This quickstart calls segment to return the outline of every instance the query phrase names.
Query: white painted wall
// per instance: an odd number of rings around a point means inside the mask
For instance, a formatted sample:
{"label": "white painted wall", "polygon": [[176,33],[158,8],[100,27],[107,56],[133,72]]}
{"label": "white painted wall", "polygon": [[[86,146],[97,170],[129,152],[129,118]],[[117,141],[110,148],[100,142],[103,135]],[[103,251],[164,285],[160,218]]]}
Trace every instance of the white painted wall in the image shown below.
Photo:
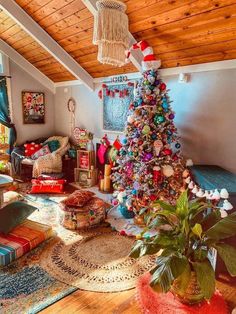
{"label": "white painted wall", "polygon": [[[19,144],[23,143],[27,140],[31,140],[35,139],[39,137],[48,137],[54,134],[55,125],[54,124],[54,95],[50,92],[43,86],[26,72],[12,61],[10,61],[11,88],[13,113],[13,120],[15,124],[17,132],[17,143]],[[44,92],[45,94],[46,111],[45,124],[23,124],[22,101],[21,91],[37,91]]]}
{"label": "white painted wall", "polygon": [[[176,113],[176,117],[175,121],[182,139],[184,155],[193,159],[194,163],[199,164],[215,164],[223,167],[236,173],[236,129],[235,125],[236,109],[236,91],[235,87],[236,77],[236,69],[224,70],[196,73],[192,73],[190,82],[186,84],[179,84],[177,76],[164,77],[164,80],[170,90],[170,95],[173,101],[172,105]],[[56,92],[55,101],[55,132],[64,135],[70,135],[71,125],[71,115],[67,110],[67,101],[71,96],[75,98],[77,102],[76,115],[76,126],[85,127],[95,134],[95,138],[99,138],[104,134],[102,130],[102,104],[97,95],[99,88],[98,84],[95,92],[91,92],[85,87],[81,85],[67,87],[68,91],[65,93],[65,87],[58,87]],[[109,138],[114,138],[116,134],[109,134]]]}

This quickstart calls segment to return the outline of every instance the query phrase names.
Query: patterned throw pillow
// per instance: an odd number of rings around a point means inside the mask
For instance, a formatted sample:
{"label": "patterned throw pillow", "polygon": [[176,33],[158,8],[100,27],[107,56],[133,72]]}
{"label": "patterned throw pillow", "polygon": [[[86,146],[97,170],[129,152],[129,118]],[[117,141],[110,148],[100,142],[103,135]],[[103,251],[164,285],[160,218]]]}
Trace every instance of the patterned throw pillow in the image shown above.
{"label": "patterned throw pillow", "polygon": [[95,194],[94,192],[82,190],[77,190],[74,192],[64,200],[63,199],[62,204],[67,205],[65,206],[79,207],[83,207]]}
{"label": "patterned throw pillow", "polygon": [[44,144],[43,145],[43,146],[48,145],[51,152],[53,152],[59,149],[60,147],[60,142],[57,140],[53,140],[49,141]]}
{"label": "patterned throw pillow", "polygon": [[64,193],[64,185],[66,182],[66,180],[43,180],[33,179],[31,180],[32,184],[32,187],[30,192],[28,193],[31,194],[36,194],[53,193]]}
{"label": "patterned throw pillow", "polygon": [[43,147],[42,146],[41,144],[35,144],[33,141],[32,143],[24,144],[25,152],[25,156],[30,157],[34,154]]}
{"label": "patterned throw pillow", "polygon": [[43,146],[40,150],[39,150],[32,155],[31,158],[34,160],[38,159],[39,157],[44,156],[51,153],[51,152],[48,145]]}

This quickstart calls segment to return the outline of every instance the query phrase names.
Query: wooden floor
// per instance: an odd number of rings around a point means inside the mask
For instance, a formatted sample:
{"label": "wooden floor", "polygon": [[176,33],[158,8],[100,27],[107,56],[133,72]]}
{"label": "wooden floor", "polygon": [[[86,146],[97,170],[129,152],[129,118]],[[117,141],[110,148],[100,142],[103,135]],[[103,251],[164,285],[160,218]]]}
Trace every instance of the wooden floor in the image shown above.
{"label": "wooden floor", "polygon": [[[84,291],[79,290],[66,297],[48,308],[41,312],[41,314],[75,314],[73,313],[85,314],[140,314],[141,312],[135,299],[135,289],[127,291],[118,293],[99,293]],[[236,278],[231,278],[227,276],[221,276],[217,282],[217,288],[220,290],[228,304],[231,313],[232,309],[236,307]]]}

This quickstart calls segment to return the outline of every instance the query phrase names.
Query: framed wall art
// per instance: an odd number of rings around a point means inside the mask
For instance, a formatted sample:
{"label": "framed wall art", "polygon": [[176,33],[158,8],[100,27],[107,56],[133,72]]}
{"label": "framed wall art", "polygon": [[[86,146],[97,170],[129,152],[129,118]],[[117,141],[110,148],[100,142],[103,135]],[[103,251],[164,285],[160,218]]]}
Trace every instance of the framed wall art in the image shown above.
{"label": "framed wall art", "polygon": [[134,83],[128,84],[119,84],[111,85],[107,86],[103,85],[102,93],[103,107],[103,130],[107,132],[114,132],[118,133],[124,131],[125,125],[127,118],[128,109],[134,98]]}
{"label": "framed wall art", "polygon": [[23,91],[22,93],[22,97],[23,117],[23,123],[26,124],[41,124],[45,123],[45,97],[44,93],[40,92],[35,92]]}

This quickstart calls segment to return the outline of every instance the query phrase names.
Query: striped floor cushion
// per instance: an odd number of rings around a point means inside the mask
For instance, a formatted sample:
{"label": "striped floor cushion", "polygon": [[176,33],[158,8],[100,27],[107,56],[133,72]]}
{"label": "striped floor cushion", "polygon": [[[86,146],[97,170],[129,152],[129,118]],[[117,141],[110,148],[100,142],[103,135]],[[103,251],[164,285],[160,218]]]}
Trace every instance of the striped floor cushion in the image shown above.
{"label": "striped floor cushion", "polygon": [[4,266],[10,263],[24,254],[36,247],[41,243],[51,237],[53,233],[51,226],[46,225],[33,221],[29,220],[25,220],[24,223],[20,224],[15,228],[7,235],[0,233],[0,266]]}

